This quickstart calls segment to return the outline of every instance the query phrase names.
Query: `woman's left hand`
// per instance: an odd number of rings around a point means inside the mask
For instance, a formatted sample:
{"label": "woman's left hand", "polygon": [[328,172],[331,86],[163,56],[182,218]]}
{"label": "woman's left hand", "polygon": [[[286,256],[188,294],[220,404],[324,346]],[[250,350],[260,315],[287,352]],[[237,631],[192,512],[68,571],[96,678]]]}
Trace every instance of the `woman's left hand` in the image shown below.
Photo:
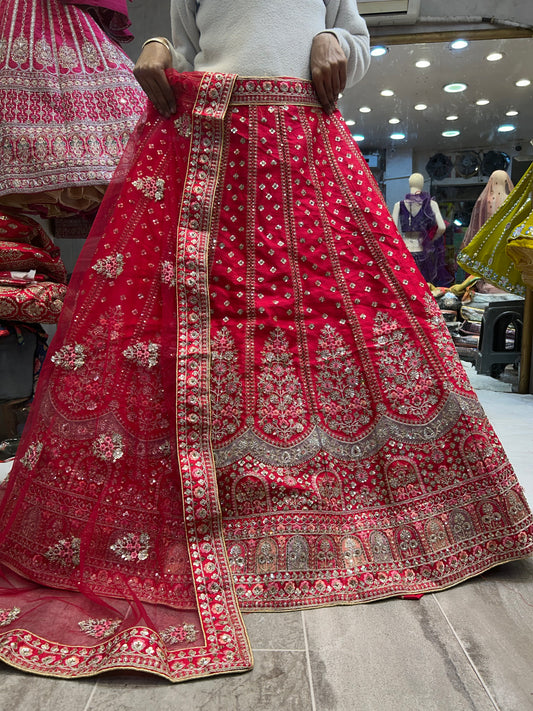
{"label": "woman's left hand", "polygon": [[312,81],[322,106],[327,113],[332,113],[335,109],[339,93],[343,91],[346,83],[347,65],[347,59],[334,33],[322,32],[314,37],[311,51],[310,66]]}

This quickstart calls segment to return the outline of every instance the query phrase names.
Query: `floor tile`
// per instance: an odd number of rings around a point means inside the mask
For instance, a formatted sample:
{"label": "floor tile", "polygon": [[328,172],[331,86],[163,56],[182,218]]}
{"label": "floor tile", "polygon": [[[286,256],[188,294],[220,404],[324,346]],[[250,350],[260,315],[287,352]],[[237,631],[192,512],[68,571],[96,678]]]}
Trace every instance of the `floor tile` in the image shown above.
{"label": "floor tile", "polygon": [[307,672],[307,659],[304,652],[256,652],[254,670],[241,674],[215,677],[173,685],[157,678],[133,676],[129,677],[108,675],[101,678],[91,702],[86,711],[136,711],[178,709],[200,711],[313,711]]}
{"label": "floor tile", "polygon": [[390,600],[353,607],[337,608],[306,612],[304,617],[310,651],[311,669],[317,711],[496,711],[432,595],[428,595],[420,600]]}
{"label": "floor tile", "polygon": [[482,576],[459,586],[438,594],[437,600],[459,640],[495,701],[500,711],[528,711],[533,709],[533,558],[500,566]]}
{"label": "floor tile", "polygon": [[0,662],[0,710],[5,711],[85,711],[96,683],[95,678],[84,680],[63,680],[26,674],[10,667]]}
{"label": "floor tile", "polygon": [[253,650],[305,650],[305,640],[302,613],[298,612],[268,613],[248,613],[243,616],[250,642]]}

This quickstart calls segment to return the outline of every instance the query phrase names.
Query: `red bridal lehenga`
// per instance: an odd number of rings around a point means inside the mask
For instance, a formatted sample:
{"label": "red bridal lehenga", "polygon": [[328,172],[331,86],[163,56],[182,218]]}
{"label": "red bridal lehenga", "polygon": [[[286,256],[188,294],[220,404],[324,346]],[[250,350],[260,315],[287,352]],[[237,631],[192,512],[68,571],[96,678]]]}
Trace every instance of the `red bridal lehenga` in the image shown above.
{"label": "red bridal lehenga", "polygon": [[99,18],[109,34],[119,40],[127,40],[128,34],[122,26],[128,21],[122,14],[104,8],[125,5],[125,0],[89,0],[90,8],[83,9],[65,0],[3,0],[0,15],[0,204],[49,217],[95,212],[122,154],[125,145],[145,106],[145,97],[133,75],[131,61],[95,20]]}
{"label": "red bridal lehenga", "polygon": [[372,176],[338,113],[328,117],[319,107],[309,83],[288,79],[240,79],[230,75],[169,73],[178,101],[178,114],[163,120],[152,108],[134,135],[82,255],[40,380],[37,396],[5,493],[1,519],[2,598],[0,656],[11,665],[40,674],[72,677],[125,668],[154,672],[174,681],[250,668],[253,663],[240,611],[278,610],[353,603],[443,589],[498,564],[528,555],[532,549],[532,518],[521,489],[467,379],[437,307],[394,226]]}

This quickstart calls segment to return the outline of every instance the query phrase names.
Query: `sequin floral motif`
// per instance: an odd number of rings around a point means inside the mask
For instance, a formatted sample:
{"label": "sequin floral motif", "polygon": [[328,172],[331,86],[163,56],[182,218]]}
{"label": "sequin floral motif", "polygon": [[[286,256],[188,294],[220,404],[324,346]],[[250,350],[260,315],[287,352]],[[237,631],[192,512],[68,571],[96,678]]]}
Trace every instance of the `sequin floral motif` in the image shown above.
{"label": "sequin floral motif", "polygon": [[161,265],[161,279],[162,283],[172,286],[176,286],[176,280],[175,271],[174,267],[170,261],[163,261]]}
{"label": "sequin floral motif", "polygon": [[6,626],[10,624],[18,618],[20,614],[21,610],[17,606],[9,609],[0,609],[0,626]]}
{"label": "sequin floral motif", "polygon": [[46,558],[53,562],[57,562],[64,567],[77,567],[80,562],[80,549],[81,539],[72,536],[70,539],[61,539],[54,545],[49,547],[45,555]]}
{"label": "sequin floral motif", "polygon": [[328,325],[322,330],[319,342],[319,349],[317,355],[317,383],[321,407],[324,413],[329,428],[347,434],[353,434],[357,432],[361,425],[366,425],[370,420],[370,399],[369,392],[362,379],[360,370],[355,364],[350,350],[342,338],[333,327]]}
{"label": "sequin floral motif", "polygon": [[238,353],[233,339],[228,329],[224,327],[212,339],[211,395],[211,404],[213,435],[213,440],[217,442],[232,434],[238,429],[242,414],[242,397],[239,385],[238,362]]}
{"label": "sequin floral motif", "polygon": [[119,539],[113,544],[110,547],[118,556],[127,561],[143,561],[147,559],[149,555],[149,551],[151,546],[149,534],[143,533],[139,535],[134,533],[129,533]]}
{"label": "sequin floral motif", "polygon": [[29,445],[25,453],[21,459],[21,464],[28,469],[32,469],[35,465],[41,453],[43,448],[43,443],[37,442]]}
{"label": "sequin floral motif", "polygon": [[80,344],[74,344],[72,345],[66,345],[61,348],[51,357],[51,361],[56,365],[60,366],[68,370],[77,370],[84,365],[86,356],[85,347]]}
{"label": "sequin floral motif", "polygon": [[175,120],[174,124],[179,135],[180,135],[186,138],[190,138],[192,131],[192,124],[190,116],[184,114],[180,116]]}
{"label": "sequin floral motif", "polygon": [[304,428],[303,420],[305,416],[305,412],[300,384],[297,377],[290,352],[288,342],[280,328],[276,328],[269,337],[263,351],[261,372],[258,382],[259,393],[258,414],[264,432],[273,435],[283,441],[287,441],[293,436],[302,432]]}
{"label": "sequin floral motif", "polygon": [[432,374],[420,350],[414,346],[412,341],[407,334],[392,317],[380,311],[376,316],[374,327],[374,336],[379,349],[379,368],[384,390],[389,398],[391,409],[402,415],[424,416],[438,401],[439,390],[433,379]]}
{"label": "sequin floral motif", "polygon": [[171,626],[161,631],[161,636],[164,642],[171,645],[174,644],[182,644],[195,642],[198,636],[198,630],[194,624],[185,624],[177,626]]}
{"label": "sequin floral motif", "polygon": [[159,344],[153,343],[138,343],[130,346],[123,351],[123,355],[129,360],[132,361],[145,368],[151,368],[156,366],[159,360],[160,348]]}
{"label": "sequin floral motif", "polygon": [[97,639],[103,639],[112,635],[121,625],[121,620],[103,619],[89,619],[81,621],[78,624],[81,630],[88,635]]}
{"label": "sequin floral motif", "polygon": [[161,201],[164,195],[165,181],[160,178],[155,178],[152,176],[139,178],[133,182],[133,185],[142,192],[145,197],[153,199],[156,201]]}
{"label": "sequin floral motif", "polygon": [[122,273],[124,266],[124,256],[118,252],[117,254],[108,256],[108,257],[98,260],[92,267],[96,272],[111,279],[114,279]]}
{"label": "sequin floral motif", "polygon": [[110,461],[114,462],[121,458],[124,454],[122,436],[116,433],[114,434],[101,434],[93,444],[93,453],[99,458],[105,461]]}

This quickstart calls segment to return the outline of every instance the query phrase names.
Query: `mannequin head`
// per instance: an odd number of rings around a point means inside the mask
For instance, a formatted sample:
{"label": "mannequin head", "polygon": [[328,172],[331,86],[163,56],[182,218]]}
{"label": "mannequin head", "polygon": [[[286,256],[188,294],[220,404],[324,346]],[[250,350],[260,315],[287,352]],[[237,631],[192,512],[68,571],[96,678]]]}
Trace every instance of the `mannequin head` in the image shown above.
{"label": "mannequin head", "polygon": [[[506,171],[500,170],[495,170],[491,175],[489,181],[493,184],[493,189],[502,188],[500,187],[508,188],[509,181],[509,177]],[[509,190],[506,191],[509,192]]]}
{"label": "mannequin head", "polygon": [[418,173],[414,173],[409,177],[409,182],[410,192],[414,193],[423,191],[424,183],[424,178],[422,174]]}

